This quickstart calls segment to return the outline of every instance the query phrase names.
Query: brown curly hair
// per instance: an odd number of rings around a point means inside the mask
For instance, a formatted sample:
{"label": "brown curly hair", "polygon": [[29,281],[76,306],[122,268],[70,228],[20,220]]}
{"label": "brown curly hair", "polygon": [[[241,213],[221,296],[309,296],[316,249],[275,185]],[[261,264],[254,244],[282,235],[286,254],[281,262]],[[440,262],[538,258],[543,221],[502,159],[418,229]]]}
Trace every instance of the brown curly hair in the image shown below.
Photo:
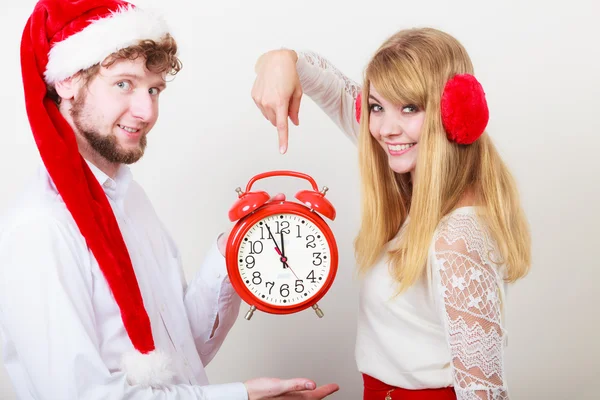
{"label": "brown curly hair", "polygon": [[[171,35],[167,34],[160,41],[148,40],[142,40],[136,44],[120,50],[110,55],[101,62],[77,73],[81,76],[85,86],[98,74],[101,67],[109,67],[117,61],[122,60],[134,60],[142,56],[146,61],[145,65],[148,70],[155,73],[165,73],[174,77],[182,68],[182,64],[177,55],[177,44],[175,40]],[[61,99],[53,86],[48,86],[46,96],[52,100],[58,105]]]}

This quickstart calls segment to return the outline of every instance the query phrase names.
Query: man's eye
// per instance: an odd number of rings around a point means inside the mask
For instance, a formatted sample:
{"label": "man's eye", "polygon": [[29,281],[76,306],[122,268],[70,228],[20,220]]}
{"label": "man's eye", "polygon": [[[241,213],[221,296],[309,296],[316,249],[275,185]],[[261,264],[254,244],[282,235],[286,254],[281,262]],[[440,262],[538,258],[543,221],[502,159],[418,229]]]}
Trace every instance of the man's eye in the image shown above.
{"label": "man's eye", "polygon": [[380,105],[376,104],[370,104],[369,107],[370,111],[373,112],[379,112],[383,110],[383,109]]}
{"label": "man's eye", "polygon": [[410,104],[412,105],[407,105],[402,108],[402,112],[409,113],[415,113],[419,111],[419,110],[417,106]]}
{"label": "man's eye", "polygon": [[129,82],[123,81],[121,81],[116,84],[119,88],[127,91],[131,89],[131,84]]}

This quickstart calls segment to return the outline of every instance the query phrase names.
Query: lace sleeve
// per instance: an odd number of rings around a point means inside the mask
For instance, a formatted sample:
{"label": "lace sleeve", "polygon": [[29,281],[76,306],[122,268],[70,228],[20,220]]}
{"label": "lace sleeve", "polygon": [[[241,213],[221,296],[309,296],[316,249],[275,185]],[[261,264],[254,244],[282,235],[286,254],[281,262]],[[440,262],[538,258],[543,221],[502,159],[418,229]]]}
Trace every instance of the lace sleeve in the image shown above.
{"label": "lace sleeve", "polygon": [[454,386],[458,400],[484,399],[489,400],[504,400],[509,398],[504,375],[503,354],[503,341],[504,331],[501,312],[502,282],[498,266],[490,260],[496,259],[493,241],[482,227],[475,215],[458,213],[448,217],[441,225],[436,235],[435,252],[438,286],[438,293],[441,297],[441,312],[446,324],[446,331],[452,359]]}
{"label": "lace sleeve", "polygon": [[359,133],[359,125],[356,119],[356,99],[361,89],[360,86],[342,73],[323,57],[313,52],[297,52],[298,56],[297,68],[303,92],[310,97],[355,144]]}

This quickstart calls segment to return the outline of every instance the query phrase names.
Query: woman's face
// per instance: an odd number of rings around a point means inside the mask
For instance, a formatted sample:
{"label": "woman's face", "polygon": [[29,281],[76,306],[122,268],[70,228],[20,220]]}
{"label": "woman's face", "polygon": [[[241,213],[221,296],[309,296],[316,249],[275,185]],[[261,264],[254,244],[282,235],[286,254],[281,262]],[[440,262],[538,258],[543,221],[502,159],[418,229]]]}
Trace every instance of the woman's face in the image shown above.
{"label": "woman's face", "polygon": [[418,150],[418,144],[425,116],[425,111],[412,104],[392,104],[380,95],[372,84],[369,90],[369,129],[371,134],[383,148],[387,155],[390,168],[397,173],[412,173],[416,166]]}

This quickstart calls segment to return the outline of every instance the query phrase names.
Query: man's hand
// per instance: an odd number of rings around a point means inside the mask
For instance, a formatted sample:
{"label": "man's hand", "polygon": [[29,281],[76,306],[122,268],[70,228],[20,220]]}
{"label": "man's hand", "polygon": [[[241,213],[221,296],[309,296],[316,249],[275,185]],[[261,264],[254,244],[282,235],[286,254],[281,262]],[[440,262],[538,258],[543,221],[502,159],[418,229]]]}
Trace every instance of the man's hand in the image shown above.
{"label": "man's hand", "polygon": [[[228,240],[229,235],[231,231],[231,229],[228,231],[220,235],[217,242],[218,248],[221,254],[225,257],[226,257],[226,248]],[[269,202],[276,201],[283,201],[286,199],[285,194],[279,193],[272,197],[269,201]]]}
{"label": "man's hand", "polygon": [[274,378],[256,378],[248,381],[244,383],[248,392],[248,400],[319,400],[324,398],[339,390],[338,384],[329,384],[318,387],[317,388],[315,382],[307,379],[299,378],[285,380]]}
{"label": "man's hand", "polygon": [[251,92],[253,100],[264,116],[277,128],[279,139],[279,149],[282,154],[286,152],[288,144],[288,116],[295,125],[299,124],[298,116],[302,94],[302,88],[296,68],[297,54],[292,50],[283,49],[270,51],[264,54],[258,59],[255,69],[257,76]]}

